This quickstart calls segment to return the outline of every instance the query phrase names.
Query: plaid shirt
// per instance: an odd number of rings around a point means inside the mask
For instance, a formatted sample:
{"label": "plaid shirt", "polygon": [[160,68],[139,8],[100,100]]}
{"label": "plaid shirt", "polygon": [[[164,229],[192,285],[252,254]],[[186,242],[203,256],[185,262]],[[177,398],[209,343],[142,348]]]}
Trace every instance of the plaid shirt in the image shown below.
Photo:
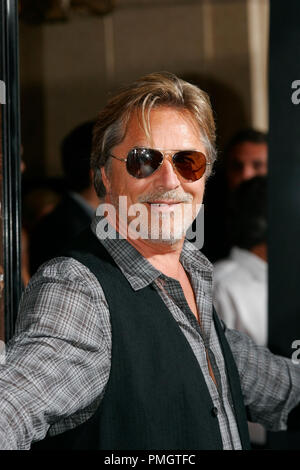
{"label": "plaid shirt", "polygon": [[[43,438],[48,431],[52,435],[68,430],[88,419],[95,411],[101,402],[110,373],[111,347],[111,328],[108,306],[102,289],[94,275],[83,265],[71,258],[56,258],[43,265],[33,277],[21,299],[20,309],[15,335],[7,347],[6,364],[0,366],[0,449],[29,449],[32,442]],[[224,449],[241,449],[241,444],[232,407],[231,398],[223,358],[212,318],[212,267],[208,260],[189,243],[185,242],[181,256],[181,263],[190,277],[201,319],[201,327],[189,308],[179,282],[160,273],[125,240],[106,240],[101,240],[135,291],[152,283],[163,299],[190,345],[197,359],[207,384],[213,403],[218,409],[218,418]],[[267,349],[257,346],[245,334],[224,327],[227,339],[230,345],[239,371],[245,404],[248,405],[252,420],[259,422],[271,430],[285,430],[288,412],[300,401],[300,368],[287,359],[272,355]],[[207,350],[217,383],[215,385],[209,373],[206,357]],[[95,232],[96,218],[91,226]]]}

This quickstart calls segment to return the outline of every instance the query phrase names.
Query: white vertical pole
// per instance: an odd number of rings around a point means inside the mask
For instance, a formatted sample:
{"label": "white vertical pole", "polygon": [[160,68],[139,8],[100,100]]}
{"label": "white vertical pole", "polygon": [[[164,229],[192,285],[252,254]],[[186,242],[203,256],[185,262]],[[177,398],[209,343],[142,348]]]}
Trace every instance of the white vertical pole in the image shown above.
{"label": "white vertical pole", "polygon": [[252,126],[264,130],[268,130],[268,59],[269,17],[269,0],[247,0],[248,32],[250,67],[251,99],[251,114]]}

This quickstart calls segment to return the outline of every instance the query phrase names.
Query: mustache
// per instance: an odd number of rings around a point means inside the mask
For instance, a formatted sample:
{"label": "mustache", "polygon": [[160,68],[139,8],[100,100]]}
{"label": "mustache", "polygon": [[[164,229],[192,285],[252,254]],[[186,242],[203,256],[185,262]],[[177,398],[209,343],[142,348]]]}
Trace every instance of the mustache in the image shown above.
{"label": "mustache", "polygon": [[176,190],[164,191],[166,190],[159,190],[148,194],[142,195],[138,197],[138,202],[143,203],[152,202],[150,201],[159,200],[165,200],[177,202],[182,202],[186,203],[194,201],[193,200],[193,198],[191,194],[183,192],[179,192]]}

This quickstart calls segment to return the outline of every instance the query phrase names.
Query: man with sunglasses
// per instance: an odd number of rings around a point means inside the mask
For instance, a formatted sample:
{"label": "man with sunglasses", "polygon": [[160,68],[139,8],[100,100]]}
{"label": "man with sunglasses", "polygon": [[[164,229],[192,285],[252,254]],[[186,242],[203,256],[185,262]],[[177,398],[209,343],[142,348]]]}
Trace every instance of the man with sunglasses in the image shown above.
{"label": "man with sunglasses", "polygon": [[[93,223],[62,256],[44,264],[32,279],[22,299],[16,334],[8,348],[6,364],[0,374],[0,446],[4,448],[29,449],[32,442],[42,440],[44,448],[69,449],[249,449],[246,410],[249,419],[260,422],[270,429],[285,430],[288,415],[298,404],[300,397],[300,369],[289,360],[272,355],[267,349],[258,347],[244,334],[228,329],[220,321],[212,305],[212,266],[196,247],[184,239],[191,218],[196,217],[202,199],[206,181],[215,158],[215,130],[212,112],[207,95],[196,87],[167,72],[148,75],[118,92],[99,115],[95,128],[91,165],[95,175],[95,187],[102,204]],[[136,227],[137,206],[143,215]],[[186,207],[190,208],[191,217],[184,217]],[[126,211],[120,208],[126,198]]]}

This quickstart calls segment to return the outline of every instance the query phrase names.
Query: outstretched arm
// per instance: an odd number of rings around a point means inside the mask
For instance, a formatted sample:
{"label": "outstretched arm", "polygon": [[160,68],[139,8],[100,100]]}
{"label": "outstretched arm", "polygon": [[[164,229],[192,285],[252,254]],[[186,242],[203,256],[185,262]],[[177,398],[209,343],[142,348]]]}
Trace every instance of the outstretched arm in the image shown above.
{"label": "outstretched arm", "polygon": [[293,364],[290,359],[272,354],[266,347],[256,345],[252,339],[245,334],[238,331],[225,328],[225,333],[233,354],[239,372],[244,400],[248,410],[249,420],[254,422],[258,422],[263,425],[269,430],[274,431],[281,431],[287,429],[287,422],[289,413],[300,403],[300,365]]}
{"label": "outstretched arm", "polygon": [[33,441],[43,439],[50,428],[60,432],[81,423],[90,417],[100,400],[109,375],[110,361],[110,349],[102,323],[101,312],[97,311],[95,304],[108,310],[103,293],[96,278],[80,263],[69,258],[59,258],[44,265],[32,279],[22,298],[15,336],[7,346],[6,363],[0,366],[0,449],[28,449]]}

